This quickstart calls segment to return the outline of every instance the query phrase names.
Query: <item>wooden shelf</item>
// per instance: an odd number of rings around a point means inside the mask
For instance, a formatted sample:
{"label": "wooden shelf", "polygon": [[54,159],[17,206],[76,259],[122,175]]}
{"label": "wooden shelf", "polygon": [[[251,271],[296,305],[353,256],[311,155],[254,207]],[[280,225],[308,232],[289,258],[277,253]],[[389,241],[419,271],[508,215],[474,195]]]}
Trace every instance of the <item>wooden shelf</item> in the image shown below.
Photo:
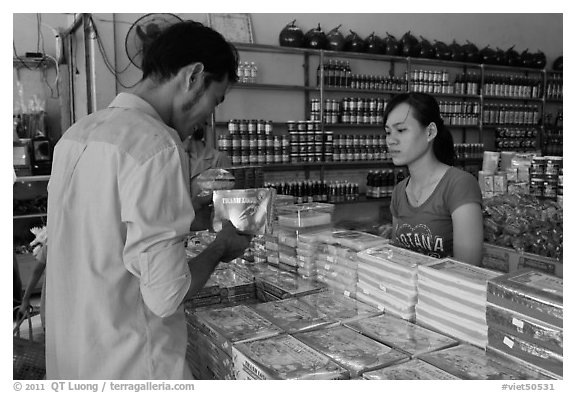
{"label": "wooden shelf", "polygon": [[50,175],[37,175],[35,176],[20,176],[16,178],[16,182],[23,182],[21,183],[30,182],[38,182],[47,181],[50,179]]}
{"label": "wooden shelf", "polygon": [[47,213],[31,213],[33,214],[17,215],[13,215],[13,219],[25,219],[38,218],[47,217]]}
{"label": "wooden shelf", "polygon": [[358,199],[354,200],[343,201],[333,202],[328,202],[326,203],[331,203],[335,205],[344,205],[348,204],[367,203],[385,203],[389,204],[391,200],[391,197],[375,198],[369,198],[364,194],[360,194]]}
{"label": "wooden shelf", "polygon": [[527,101],[542,102],[544,98],[539,98],[519,97],[502,96],[494,95],[484,95],[481,97],[485,100],[497,100],[518,101]]}
{"label": "wooden shelf", "polygon": [[383,130],[384,129],[384,125],[383,123],[373,124],[362,124],[340,123],[326,123],[325,122],[324,127],[325,130],[329,130],[333,128],[379,128]]}
{"label": "wooden shelf", "polygon": [[[389,90],[367,89],[362,89],[343,87],[332,87],[327,86],[324,88],[324,92],[352,93],[370,94],[383,95],[392,95],[406,92],[406,90]],[[314,87],[314,91],[320,92],[320,87]]]}
{"label": "wooden shelf", "polygon": [[341,168],[350,167],[348,168],[367,167],[375,167],[385,165],[391,165],[393,160],[379,160],[377,161],[343,161],[321,162],[311,162],[289,163],[268,164],[258,165],[254,166],[261,166],[266,171],[289,171],[301,168],[319,168],[324,167]]}
{"label": "wooden shelf", "polygon": [[290,85],[274,84],[252,83],[236,83],[231,86],[232,88],[237,89],[262,90],[272,90],[295,91],[299,91],[314,90],[315,88],[305,86],[301,85]]}

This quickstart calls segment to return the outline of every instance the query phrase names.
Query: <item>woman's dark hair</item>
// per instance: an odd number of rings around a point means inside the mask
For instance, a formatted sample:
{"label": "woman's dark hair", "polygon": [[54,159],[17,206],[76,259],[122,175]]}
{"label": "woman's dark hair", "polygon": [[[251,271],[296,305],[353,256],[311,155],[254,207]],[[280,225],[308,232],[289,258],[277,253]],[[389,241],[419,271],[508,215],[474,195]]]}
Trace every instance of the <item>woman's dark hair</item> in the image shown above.
{"label": "woman's dark hair", "polygon": [[393,97],[387,105],[384,114],[384,124],[386,122],[390,112],[401,103],[406,103],[411,107],[414,118],[424,127],[428,126],[430,123],[434,122],[437,129],[437,134],[433,142],[433,151],[437,159],[443,163],[452,166],[454,165],[455,155],[454,145],[452,136],[450,132],[445,126],[440,113],[439,105],[434,97],[425,93],[409,92],[411,93],[402,93]]}
{"label": "woman's dark hair", "polygon": [[143,79],[150,77],[155,78],[159,81],[164,81],[176,75],[181,68],[196,62],[202,63],[207,74],[205,79],[206,87],[212,80],[221,81],[226,77],[231,82],[235,82],[239,79],[237,74],[238,60],[238,51],[232,44],[228,43],[220,33],[196,21],[182,21],[167,28],[144,49],[142,64]]}

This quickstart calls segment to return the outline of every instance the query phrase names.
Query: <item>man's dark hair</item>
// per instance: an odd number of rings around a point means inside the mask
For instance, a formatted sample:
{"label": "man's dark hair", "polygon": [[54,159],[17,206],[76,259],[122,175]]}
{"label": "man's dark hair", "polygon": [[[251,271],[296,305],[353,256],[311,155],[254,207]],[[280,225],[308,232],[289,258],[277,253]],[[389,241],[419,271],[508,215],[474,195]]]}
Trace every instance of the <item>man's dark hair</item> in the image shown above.
{"label": "man's dark hair", "polygon": [[453,138],[450,132],[444,124],[440,111],[438,103],[434,97],[425,93],[412,92],[408,93],[400,93],[393,97],[387,105],[384,114],[384,123],[386,123],[388,116],[393,109],[402,103],[408,104],[412,109],[414,118],[419,122],[423,128],[434,122],[437,129],[437,134],[433,142],[433,152],[439,161],[448,165],[453,166],[455,161],[455,152]]}
{"label": "man's dark hair", "polygon": [[206,73],[205,84],[209,85],[212,80],[222,81],[226,76],[230,82],[235,82],[239,79],[237,74],[238,60],[238,51],[232,44],[228,43],[220,33],[196,21],[182,21],[167,28],[144,49],[142,64],[143,79],[150,77],[159,81],[164,81],[176,75],[181,68],[196,62],[202,63]]}

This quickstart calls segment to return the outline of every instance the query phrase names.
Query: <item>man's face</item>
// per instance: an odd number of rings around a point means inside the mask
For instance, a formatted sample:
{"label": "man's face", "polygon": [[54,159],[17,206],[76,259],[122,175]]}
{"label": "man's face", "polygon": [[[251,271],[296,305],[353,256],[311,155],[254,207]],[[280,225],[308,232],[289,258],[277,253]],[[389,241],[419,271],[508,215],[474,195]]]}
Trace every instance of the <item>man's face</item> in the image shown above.
{"label": "man's face", "polygon": [[178,132],[182,140],[184,140],[193,134],[194,130],[197,126],[203,126],[209,119],[209,117],[214,110],[216,106],[223,102],[229,83],[227,77],[222,81],[213,80],[207,87],[204,83],[204,74],[202,74],[197,82],[200,88],[187,90],[175,103],[173,122],[173,126]]}

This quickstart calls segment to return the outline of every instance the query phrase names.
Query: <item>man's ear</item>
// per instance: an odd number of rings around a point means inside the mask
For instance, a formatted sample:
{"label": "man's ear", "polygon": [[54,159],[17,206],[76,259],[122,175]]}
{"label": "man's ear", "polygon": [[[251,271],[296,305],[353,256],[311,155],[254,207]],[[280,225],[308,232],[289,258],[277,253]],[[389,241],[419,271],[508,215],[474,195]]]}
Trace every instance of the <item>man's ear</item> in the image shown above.
{"label": "man's ear", "polygon": [[181,71],[182,75],[181,75],[184,88],[188,91],[196,89],[196,90],[200,89],[203,85],[203,76],[204,67],[202,63],[193,63],[189,65],[184,67],[183,67]]}
{"label": "man's ear", "polygon": [[433,122],[432,122],[427,126],[426,130],[427,134],[427,140],[429,141],[433,140],[436,136],[438,131],[435,123]]}

